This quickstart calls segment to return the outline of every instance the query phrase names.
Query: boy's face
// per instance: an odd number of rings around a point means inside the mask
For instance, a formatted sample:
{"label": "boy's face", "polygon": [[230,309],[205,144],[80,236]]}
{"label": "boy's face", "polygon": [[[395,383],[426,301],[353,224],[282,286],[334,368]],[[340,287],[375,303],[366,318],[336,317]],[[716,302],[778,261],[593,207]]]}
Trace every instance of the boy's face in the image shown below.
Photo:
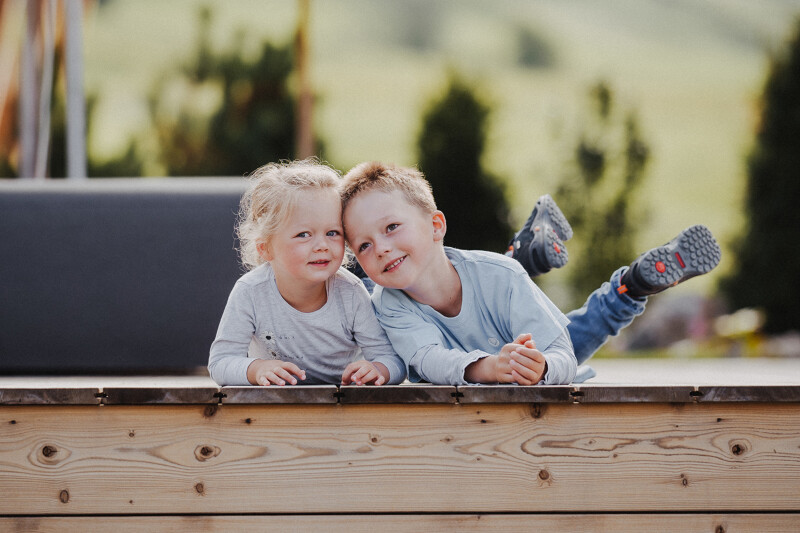
{"label": "boy's face", "polygon": [[436,256],[438,243],[444,237],[445,225],[443,214],[439,211],[429,214],[408,202],[402,192],[396,190],[389,192],[371,190],[358,194],[348,205],[343,216],[345,231],[351,247],[365,273],[377,284],[389,288],[409,290],[417,285]]}
{"label": "boy's face", "polygon": [[335,273],[342,263],[344,252],[344,238],[341,223],[341,203],[338,193],[333,189],[300,191],[295,206],[269,241],[259,247],[265,259],[269,261],[278,279],[287,283],[312,284],[323,282]]}

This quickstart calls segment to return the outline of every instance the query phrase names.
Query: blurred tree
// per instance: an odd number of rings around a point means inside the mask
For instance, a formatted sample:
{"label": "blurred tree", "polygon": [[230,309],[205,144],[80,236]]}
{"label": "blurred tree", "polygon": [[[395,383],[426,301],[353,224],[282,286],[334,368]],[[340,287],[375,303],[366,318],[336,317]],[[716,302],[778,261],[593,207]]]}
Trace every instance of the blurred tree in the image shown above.
{"label": "blurred tree", "polygon": [[599,82],[590,89],[591,112],[575,147],[574,162],[556,191],[556,200],[573,227],[578,246],[569,247],[571,267],[568,272],[574,302],[582,302],[589,293],[601,285],[617,267],[630,263],[635,257],[636,230],[634,204],[635,194],[643,182],[650,150],[640,133],[637,118],[633,111],[617,111],[612,90],[605,82]]}
{"label": "blurred tree", "polygon": [[487,172],[482,165],[482,158],[486,142],[486,123],[491,109],[478,99],[473,90],[462,81],[453,76],[443,96],[433,101],[423,115],[422,128],[417,141],[417,155],[420,168],[432,185],[439,209],[445,213],[448,223],[446,244],[459,248],[501,251],[506,247],[512,232],[509,224],[508,209],[503,184],[499,178]]}
{"label": "blurred tree", "polygon": [[[87,173],[89,177],[99,177],[103,178],[116,177],[138,177],[144,174],[144,164],[140,149],[136,141],[130,139],[123,152],[109,158],[101,159],[92,151],[88,152],[87,167]],[[88,94],[86,103],[87,121],[87,138],[91,138],[92,132],[95,125],[95,121],[98,98],[96,94]]]}
{"label": "blurred tree", "polygon": [[517,63],[521,66],[527,68],[548,68],[554,66],[555,62],[555,55],[552,48],[547,41],[540,35],[527,27],[521,26],[517,28]]}
{"label": "blurred tree", "polygon": [[[423,53],[435,50],[440,44],[443,22],[446,17],[447,8],[440,3],[423,0],[406,0],[402,2],[392,2],[388,3],[393,7],[392,17],[396,22],[399,31],[398,40],[400,44],[416,52]],[[380,34],[378,39],[386,39],[384,35]]]}
{"label": "blurred tree", "polygon": [[800,220],[800,153],[797,146],[800,135],[800,18],[787,49],[772,59],[769,74],[762,93],[760,125],[748,160],[748,179],[745,202],[747,226],[743,236],[734,246],[736,261],[733,273],[721,282],[721,288],[733,308],[756,307],[764,309],[766,321],[763,329],[769,332],[779,332],[800,329]]}
{"label": "blurred tree", "polygon": [[[289,89],[289,79],[293,71],[292,42],[282,46],[263,43],[259,55],[250,61],[245,58],[243,34],[239,34],[230,50],[220,53],[213,52],[209,40],[212,18],[210,9],[201,9],[197,45],[193,59],[175,75],[160,78],[154,85],[149,96],[150,116],[156,132],[158,153],[168,175],[244,175],[267,162],[293,158],[295,154],[295,119],[296,99]],[[57,49],[55,67],[49,162],[49,176],[62,178],[65,173],[65,128],[64,95],[61,50]],[[121,154],[101,160],[90,151],[88,162],[88,175],[94,177],[141,176],[144,164],[142,154],[148,150],[141,141],[131,140]],[[10,156],[4,153],[0,155],[0,176],[14,176],[18,172]],[[96,94],[87,98],[87,137],[91,137],[97,100]],[[322,142],[316,138],[317,155],[323,155]]]}
{"label": "blurred tree", "polygon": [[[150,94],[150,116],[156,128],[162,161],[169,175],[243,175],[267,162],[293,158],[296,151],[295,119],[296,99],[289,89],[289,78],[293,70],[292,44],[277,46],[265,42],[255,60],[245,60],[243,33],[238,34],[233,45],[227,52],[214,53],[209,42],[212,19],[211,9],[203,8],[200,15],[197,49],[193,58],[176,77],[159,80]],[[321,142],[316,140],[317,156],[322,154]]]}

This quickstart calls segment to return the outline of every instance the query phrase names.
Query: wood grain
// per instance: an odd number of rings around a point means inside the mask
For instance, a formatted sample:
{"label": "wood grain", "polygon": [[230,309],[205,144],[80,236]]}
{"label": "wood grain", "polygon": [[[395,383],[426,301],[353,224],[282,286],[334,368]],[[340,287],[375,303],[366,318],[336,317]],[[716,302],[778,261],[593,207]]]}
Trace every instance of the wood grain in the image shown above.
{"label": "wood grain", "polygon": [[684,404],[626,404],[341,405],[298,405],[2,406],[0,417],[0,515],[287,513],[360,513],[653,512],[800,511],[800,404],[714,403]]}
{"label": "wood grain", "polygon": [[73,533],[77,531],[99,531],[111,529],[116,533],[139,533],[146,531],[225,533],[244,531],[264,531],[300,532],[317,531],[352,533],[373,533],[377,530],[382,531],[417,533],[421,531],[497,532],[542,531],[582,531],[626,533],[639,533],[643,531],[678,531],[720,533],[755,532],[766,533],[784,533],[797,530],[800,514],[763,514],[647,514],[631,515],[609,514],[563,515],[541,514],[481,515],[326,515],[300,516],[295,515],[201,516],[45,517],[0,518],[0,530],[9,533]]}

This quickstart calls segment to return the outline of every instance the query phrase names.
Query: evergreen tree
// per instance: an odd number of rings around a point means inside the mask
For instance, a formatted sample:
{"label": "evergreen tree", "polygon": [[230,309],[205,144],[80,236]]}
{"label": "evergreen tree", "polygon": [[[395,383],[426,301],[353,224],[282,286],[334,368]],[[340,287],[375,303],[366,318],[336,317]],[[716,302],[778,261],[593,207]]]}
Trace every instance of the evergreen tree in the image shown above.
{"label": "evergreen tree", "polygon": [[792,40],[783,54],[772,59],[770,72],[763,91],[760,126],[748,162],[748,180],[746,194],[747,227],[742,238],[735,246],[736,267],[732,275],[723,281],[721,288],[734,308],[757,307],[764,310],[766,316],[765,331],[778,332],[800,328],[800,215],[800,151],[797,146],[800,135],[800,20],[798,20]]}
{"label": "evergreen tree", "polygon": [[443,97],[432,102],[423,116],[422,129],[417,142],[418,161],[420,168],[431,184],[439,207],[445,214],[448,224],[446,244],[459,248],[501,251],[505,248],[512,233],[508,218],[508,207],[502,183],[499,178],[486,171],[481,164],[486,141],[486,129],[490,108],[478,99],[473,90],[460,80],[453,77]]}
{"label": "evergreen tree", "polygon": [[[259,55],[253,60],[247,60],[243,48],[243,35],[239,35],[231,48],[226,52],[214,53],[208,40],[212,19],[211,11],[204,9],[201,13],[198,44],[194,58],[186,65],[178,79],[161,80],[153,89],[150,100],[150,114],[157,131],[161,158],[169,175],[243,175],[267,162],[293,158],[295,154],[295,97],[289,88],[289,78],[293,70],[292,43],[279,46],[264,42]],[[169,92],[176,87],[184,89],[177,113],[170,112]],[[209,112],[202,104],[210,94],[217,94],[219,103]]]}
{"label": "evergreen tree", "polygon": [[569,246],[571,264],[568,275],[574,300],[582,302],[589,293],[601,285],[618,266],[630,263],[635,257],[634,243],[636,234],[634,197],[644,180],[649,148],[641,136],[636,116],[632,111],[617,111],[612,90],[605,82],[598,82],[590,91],[591,113],[575,149],[574,164],[559,187],[555,198],[573,227],[577,246]]}

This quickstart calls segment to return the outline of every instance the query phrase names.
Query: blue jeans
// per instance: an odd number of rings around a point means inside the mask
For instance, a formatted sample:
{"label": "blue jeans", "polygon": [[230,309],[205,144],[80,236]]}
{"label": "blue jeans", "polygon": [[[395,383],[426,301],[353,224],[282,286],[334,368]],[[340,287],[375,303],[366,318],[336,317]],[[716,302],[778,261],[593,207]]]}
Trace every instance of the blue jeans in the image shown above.
{"label": "blue jeans", "polygon": [[567,327],[572,341],[578,364],[582,364],[587,360],[612,336],[631,323],[633,319],[644,311],[646,300],[636,300],[625,294],[617,294],[621,276],[629,267],[625,266],[614,272],[609,281],[604,283],[592,293],[581,308],[567,313],[570,323]]}

